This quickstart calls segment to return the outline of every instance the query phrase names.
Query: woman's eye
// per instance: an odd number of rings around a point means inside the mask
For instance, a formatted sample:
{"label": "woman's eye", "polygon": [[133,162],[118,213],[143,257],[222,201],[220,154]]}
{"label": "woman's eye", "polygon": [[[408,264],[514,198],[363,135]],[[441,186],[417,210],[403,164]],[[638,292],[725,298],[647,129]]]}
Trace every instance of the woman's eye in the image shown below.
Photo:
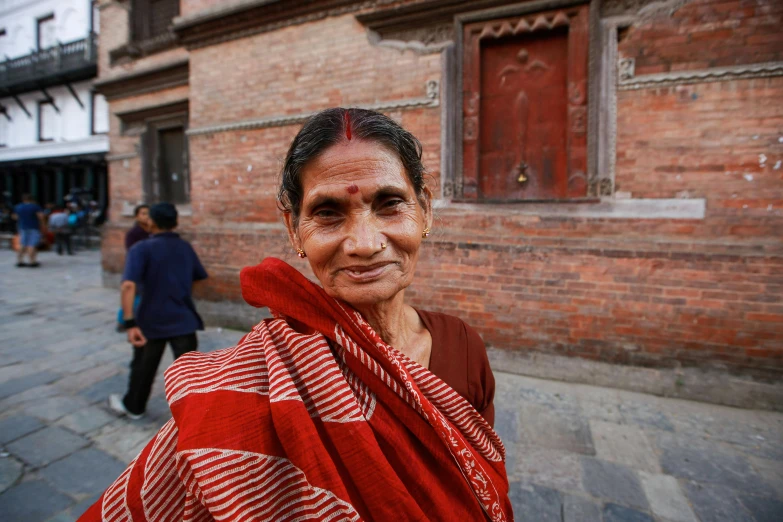
{"label": "woman's eye", "polygon": [[337,216],[337,214],[334,210],[328,209],[322,209],[315,211],[313,215],[318,218],[326,219],[333,218]]}
{"label": "woman's eye", "polygon": [[383,201],[381,204],[381,209],[394,209],[404,202],[402,199],[397,198],[393,198]]}

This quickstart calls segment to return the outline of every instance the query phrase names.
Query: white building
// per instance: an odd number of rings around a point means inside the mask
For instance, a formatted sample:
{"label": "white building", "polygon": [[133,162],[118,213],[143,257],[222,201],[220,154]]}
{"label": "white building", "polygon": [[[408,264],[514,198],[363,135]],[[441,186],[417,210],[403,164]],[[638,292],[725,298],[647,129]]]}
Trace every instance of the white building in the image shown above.
{"label": "white building", "polygon": [[105,155],[109,147],[107,134],[109,122],[107,105],[103,96],[93,93],[92,82],[97,73],[96,35],[98,30],[97,8],[91,0],[0,0],[0,124],[0,191],[6,204],[18,203],[23,193],[31,193],[40,204],[61,203],[72,190],[86,189],[103,206],[108,205]]}

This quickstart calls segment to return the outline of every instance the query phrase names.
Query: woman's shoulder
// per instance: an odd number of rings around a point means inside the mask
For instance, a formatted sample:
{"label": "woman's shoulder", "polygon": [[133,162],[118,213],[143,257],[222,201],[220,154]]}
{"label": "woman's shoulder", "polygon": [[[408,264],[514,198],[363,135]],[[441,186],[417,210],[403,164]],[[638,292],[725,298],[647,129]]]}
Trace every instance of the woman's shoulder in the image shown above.
{"label": "woman's shoulder", "polygon": [[439,340],[444,337],[450,340],[456,337],[464,341],[467,345],[468,349],[485,349],[483,341],[478,333],[467,323],[458,317],[440,312],[421,310],[417,309],[417,312],[433,337],[433,341]]}

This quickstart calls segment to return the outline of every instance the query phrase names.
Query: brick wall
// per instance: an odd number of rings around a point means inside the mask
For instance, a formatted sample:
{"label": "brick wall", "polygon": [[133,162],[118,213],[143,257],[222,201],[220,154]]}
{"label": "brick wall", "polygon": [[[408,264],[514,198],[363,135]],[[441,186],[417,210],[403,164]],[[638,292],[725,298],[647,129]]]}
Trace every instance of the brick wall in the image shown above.
{"label": "brick wall", "polygon": [[[644,366],[717,366],[762,376],[779,376],[783,364],[783,178],[783,77],[772,77],[617,92],[616,189],[631,198],[705,198],[705,219],[622,219],[548,212],[537,215],[517,206],[444,204],[437,214],[434,233],[425,243],[416,280],[406,296],[413,305],[458,315],[477,328],[489,346],[518,352],[537,351]],[[422,55],[373,46],[351,14],[190,50],[190,87],[111,103],[113,112],[185,95],[190,99],[190,129],[244,120],[309,111],[330,105],[370,103],[423,96],[426,80],[443,80],[439,54]],[[182,219],[182,230],[203,259],[211,277],[196,296],[207,301],[239,301],[238,271],[268,256],[281,257],[311,275],[306,264],[294,256],[276,210],[275,197],[281,161],[298,125],[191,135],[192,218]],[[781,42],[771,37],[745,53],[756,28],[764,35],[769,21],[779,15],[776,2],[697,2],[691,2],[670,16],[665,13],[631,27],[620,41],[620,54],[637,58],[637,74],[780,59]],[[139,159],[110,163],[113,210],[103,246],[105,270],[119,272],[123,263],[122,234],[131,221],[119,215],[118,203],[140,197]],[[397,111],[390,114],[421,139],[435,194],[439,193],[441,145],[441,107]],[[702,43],[729,26],[744,36],[741,44],[709,47]],[[138,138],[119,136],[117,122],[112,120],[112,153],[132,151]]]}
{"label": "brick wall", "polygon": [[781,215],[783,211],[783,141],[783,77],[718,82],[654,89],[620,91],[618,97],[618,121],[616,189],[643,198],[707,198],[707,218],[686,228],[691,237],[742,239],[781,238]]}
{"label": "brick wall", "polygon": [[783,2],[772,0],[692,0],[669,16],[665,14],[635,25],[620,36],[619,50],[621,57],[635,58],[636,74],[646,74],[783,60],[783,33],[780,29],[783,18]]}

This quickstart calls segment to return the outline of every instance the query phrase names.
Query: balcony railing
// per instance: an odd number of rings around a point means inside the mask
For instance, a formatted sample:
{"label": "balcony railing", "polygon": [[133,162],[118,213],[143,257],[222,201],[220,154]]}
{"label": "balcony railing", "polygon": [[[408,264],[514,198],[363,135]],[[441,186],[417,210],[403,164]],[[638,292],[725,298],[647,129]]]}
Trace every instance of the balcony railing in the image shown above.
{"label": "balcony railing", "polygon": [[20,57],[0,62],[0,96],[10,96],[63,83],[79,81],[93,77],[97,74],[97,56],[96,35],[92,34],[86,38],[58,45]]}

